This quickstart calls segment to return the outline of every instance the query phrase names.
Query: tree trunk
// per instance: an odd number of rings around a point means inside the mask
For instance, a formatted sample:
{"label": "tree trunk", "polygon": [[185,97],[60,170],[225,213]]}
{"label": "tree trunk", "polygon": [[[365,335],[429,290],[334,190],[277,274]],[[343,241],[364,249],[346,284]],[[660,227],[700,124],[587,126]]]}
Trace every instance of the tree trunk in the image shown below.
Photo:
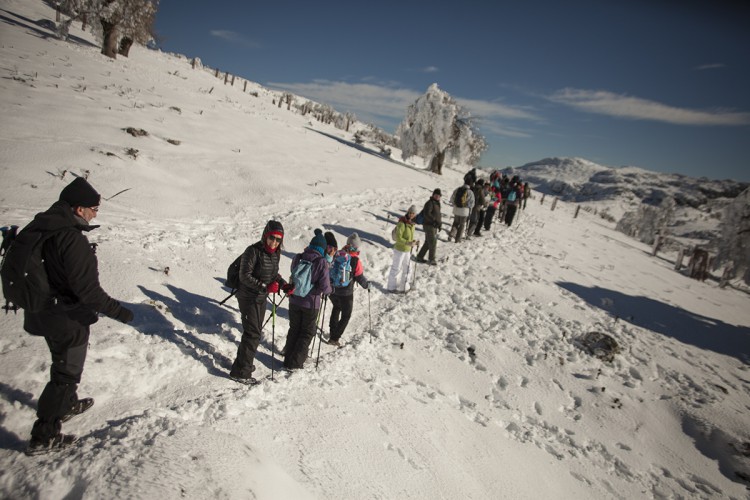
{"label": "tree trunk", "polygon": [[132,38],[125,36],[120,40],[119,49],[118,53],[125,57],[129,57],[129,51],[134,42]]}
{"label": "tree trunk", "polygon": [[103,19],[100,19],[103,31],[103,44],[101,53],[111,58],[115,59],[117,54],[117,34],[116,25]]}
{"label": "tree trunk", "polygon": [[445,157],[445,153],[446,152],[442,151],[435,154],[431,160],[429,166],[428,171],[436,173],[439,175],[442,175],[442,169]]}

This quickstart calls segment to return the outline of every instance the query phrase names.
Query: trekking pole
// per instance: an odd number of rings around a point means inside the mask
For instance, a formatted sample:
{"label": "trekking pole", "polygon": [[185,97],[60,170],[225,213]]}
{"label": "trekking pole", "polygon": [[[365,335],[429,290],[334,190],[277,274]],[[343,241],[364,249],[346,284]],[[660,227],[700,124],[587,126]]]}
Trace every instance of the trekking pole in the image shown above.
{"label": "trekking pole", "polygon": [[[322,310],[323,312],[323,317],[324,315],[324,307],[322,307],[318,309],[318,316],[316,317],[316,321],[315,326],[317,330],[319,321],[322,326],[321,313]],[[313,336],[313,337],[311,346],[309,356],[312,357],[314,353],[315,339],[316,335]]]}
{"label": "trekking pole", "polygon": [[324,299],[323,311],[321,319],[321,326],[319,332],[320,337],[319,339],[318,346],[318,350],[316,362],[315,366],[316,370],[317,370],[319,362],[321,346],[322,342],[322,336],[323,328],[322,326],[324,322],[325,318],[325,310],[327,303],[327,296],[325,296]]}
{"label": "trekking pole", "polygon": [[[274,303],[273,301],[274,309],[282,304],[287,295],[284,295],[278,303],[277,305],[274,300]],[[263,325],[261,329],[265,328],[266,325],[271,318],[270,316],[269,318],[267,318]]]}
{"label": "trekking pole", "polygon": [[[309,357],[313,357],[312,356],[314,352],[315,341],[316,335],[314,335],[311,343]],[[322,307],[318,310],[318,314],[316,318],[315,324],[315,328],[317,329],[321,314]]]}
{"label": "trekking pole", "polygon": [[275,352],[276,348],[275,343],[275,327],[276,307],[277,305],[275,300],[276,294],[275,292],[274,294],[272,310],[272,350],[271,348],[272,354],[272,369],[271,380],[274,381],[275,363]]}
{"label": "trekking pole", "polygon": [[221,305],[219,306],[223,305],[232,297],[237,293],[238,289],[233,289],[229,296],[228,296],[218,304]]}
{"label": "trekking pole", "polygon": [[368,319],[369,325],[370,343],[372,343],[373,335],[371,317],[371,306],[370,295],[370,291],[369,284],[367,289],[368,295]]}
{"label": "trekking pole", "polygon": [[[410,290],[411,289],[415,288],[417,270],[418,268],[417,263],[415,260],[414,268],[414,272],[412,278],[412,282]],[[417,248],[419,248],[420,244],[420,242],[417,242]]]}

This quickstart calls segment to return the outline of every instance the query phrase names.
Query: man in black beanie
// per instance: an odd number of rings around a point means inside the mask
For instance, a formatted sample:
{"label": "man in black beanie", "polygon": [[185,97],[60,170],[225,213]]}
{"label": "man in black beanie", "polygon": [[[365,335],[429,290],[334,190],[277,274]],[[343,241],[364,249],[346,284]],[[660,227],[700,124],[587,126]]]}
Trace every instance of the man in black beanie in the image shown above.
{"label": "man in black beanie", "polygon": [[61,191],[59,200],[46,211],[36,215],[32,222],[19,233],[19,239],[25,233],[39,233],[44,240],[42,255],[53,298],[40,312],[24,311],[24,329],[31,334],[44,337],[51,354],[50,379],[38,400],[37,419],[32,429],[30,442],[26,451],[27,455],[36,455],[67,447],[76,441],[76,436],[61,434],[61,423],[91,408],[94,402],[92,398],[79,399],[77,393],[86,357],[91,324],[97,322],[98,312],[124,323],[132,321],[133,313],[108,295],[100,286],[97,259],[93,249],[84,233],[97,228],[89,223],[97,216],[101,196],[85,179],[78,177]]}

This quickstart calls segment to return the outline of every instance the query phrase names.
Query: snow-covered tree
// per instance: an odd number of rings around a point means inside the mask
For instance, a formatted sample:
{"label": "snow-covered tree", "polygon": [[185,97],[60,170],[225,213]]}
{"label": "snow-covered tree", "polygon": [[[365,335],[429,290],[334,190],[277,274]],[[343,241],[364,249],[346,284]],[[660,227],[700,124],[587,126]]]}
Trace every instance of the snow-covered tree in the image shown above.
{"label": "snow-covered tree", "polygon": [[153,25],[158,7],[159,0],[61,0],[60,5],[60,11],[68,15],[69,19],[60,23],[58,31],[61,37],[66,38],[71,22],[78,19],[91,22],[92,31],[102,43],[102,53],[114,59],[118,53],[127,57],[133,42],[146,43],[154,39]]}
{"label": "snow-covered tree", "polygon": [[742,278],[744,282],[750,284],[750,188],[748,188],[726,207],[722,223],[722,235],[718,245],[718,253],[715,263],[717,267],[729,266],[734,276]]}
{"label": "snow-covered tree", "polygon": [[623,215],[622,219],[616,224],[616,230],[632,236],[640,241],[649,245],[653,244],[658,234],[664,238],[668,233],[668,228],[673,219],[676,205],[675,200],[671,197],[666,197],[658,207],[644,203],[640,205],[637,211],[629,212]]}
{"label": "snow-covered tree", "polygon": [[487,147],[486,141],[477,131],[468,112],[461,107],[448,93],[439,89],[438,84],[432,84],[424,95],[408,108],[406,116],[395,133],[400,139],[403,159],[418,156],[430,161],[429,170],[440,174],[446,159],[451,162],[472,166],[476,164]]}

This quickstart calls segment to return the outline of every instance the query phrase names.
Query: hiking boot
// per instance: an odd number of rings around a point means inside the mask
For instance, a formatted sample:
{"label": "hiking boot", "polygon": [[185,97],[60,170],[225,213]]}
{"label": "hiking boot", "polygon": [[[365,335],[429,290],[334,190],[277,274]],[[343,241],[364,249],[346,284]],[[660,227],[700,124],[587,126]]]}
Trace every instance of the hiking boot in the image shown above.
{"label": "hiking boot", "polygon": [[232,376],[230,375],[230,379],[241,384],[249,386],[256,385],[260,382],[259,381],[253,377],[248,377],[244,378]]}
{"label": "hiking boot", "polygon": [[324,341],[328,344],[333,346],[340,347],[341,345],[338,339],[329,339],[326,341]]}
{"label": "hiking boot", "polygon": [[431,266],[436,266],[437,264],[437,262],[433,260],[431,262],[430,260],[428,264]]}
{"label": "hiking boot", "polygon": [[25,452],[26,456],[35,456],[61,450],[70,446],[77,441],[77,437],[74,435],[60,433],[55,436],[46,440],[39,440],[32,438]]}
{"label": "hiking boot", "polygon": [[417,257],[417,258],[413,259],[415,260],[415,262],[423,264],[428,262],[427,261],[426,259]]}
{"label": "hiking boot", "polygon": [[89,409],[94,405],[94,398],[83,398],[76,401],[68,412],[61,418],[61,422],[66,422],[72,418],[85,412]]}

